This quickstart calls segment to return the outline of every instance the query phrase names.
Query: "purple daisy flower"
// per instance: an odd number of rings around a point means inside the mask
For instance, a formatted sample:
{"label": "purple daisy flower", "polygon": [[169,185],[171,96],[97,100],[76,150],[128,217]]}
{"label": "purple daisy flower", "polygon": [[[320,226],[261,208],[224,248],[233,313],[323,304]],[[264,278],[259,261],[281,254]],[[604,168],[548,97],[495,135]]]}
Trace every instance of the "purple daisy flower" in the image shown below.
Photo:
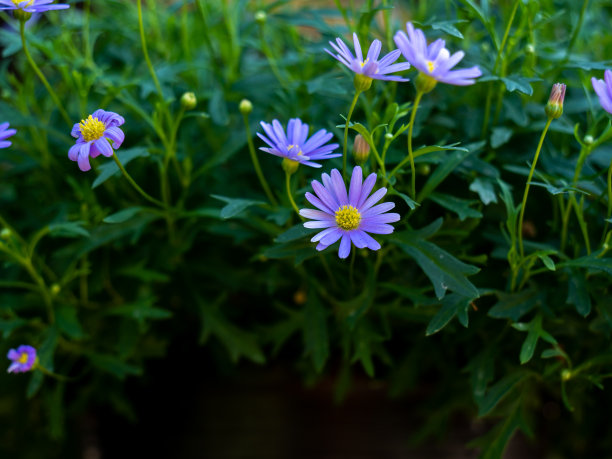
{"label": "purple daisy flower", "polygon": [[332,152],[340,146],[337,144],[325,144],[333,138],[333,134],[321,129],[308,139],[308,135],[309,127],[298,118],[289,120],[286,135],[282,126],[278,120],[273,120],[271,125],[262,121],[261,124],[267,137],[260,133],[256,133],[260,138],[269,145],[270,148],[264,147],[259,147],[262,151],[309,166],[319,168],[321,165],[312,161],[334,158],[342,156],[342,154]]}
{"label": "purple daisy flower", "polygon": [[340,172],[336,169],[331,170],[331,178],[327,173],[322,174],[322,184],[316,180],[312,181],[312,186],[317,196],[307,192],[305,198],[318,209],[301,209],[299,213],[304,217],[315,220],[303,223],[305,228],[325,228],[310,240],[318,243],[316,249],[320,251],[341,239],[338,255],[343,259],[349,256],[351,248],[351,242],[358,248],[380,249],[380,244],[367,233],[382,234],[391,234],[394,228],[387,223],[397,222],[401,217],[396,213],[386,213],[396,205],[391,201],[374,206],[387,192],[387,188],[380,188],[369,197],[376,181],[376,173],[371,173],[362,184],[362,167],[356,166],[353,170],[348,193]]}
{"label": "purple daisy flower", "polygon": [[13,362],[8,369],[8,373],[21,373],[30,371],[36,362],[37,358],[37,352],[34,347],[27,345],[22,345],[15,349],[10,349],[6,357]]}
{"label": "purple daisy flower", "polygon": [[611,114],[612,114],[612,71],[608,69],[604,73],[604,80],[599,80],[594,77],[591,79],[593,88],[597,94],[601,105],[604,110]]}
{"label": "purple daisy flower", "polygon": [[30,13],[39,13],[51,10],[55,10],[66,9],[70,7],[68,4],[51,4],[53,0],[0,0],[0,10],[21,10]]}
{"label": "purple daisy flower", "polygon": [[334,54],[325,48],[326,52],[357,74],[360,74],[373,79],[404,82],[409,80],[396,76],[390,76],[387,74],[403,71],[410,68],[410,63],[404,63],[392,64],[398,59],[401,54],[400,50],[395,50],[389,53],[379,60],[378,59],[381,49],[381,44],[380,40],[374,40],[370,46],[365,61],[363,58],[362,50],[356,33],[353,33],[355,55],[354,57],[347,45],[339,38],[336,38],[337,45],[330,41],[329,44],[339,54]]}
{"label": "purple daisy flower", "polygon": [[395,42],[401,52],[408,62],[418,69],[421,73],[437,81],[449,84],[462,86],[474,84],[475,78],[480,77],[482,73],[478,66],[457,70],[451,70],[464,56],[464,51],[459,51],[451,55],[449,51],[445,48],[445,41],[441,39],[436,40],[428,45],[424,34],[422,30],[414,28],[409,21],[406,25],[408,36],[402,31],[397,32],[394,37]]}
{"label": "purple daisy flower", "polygon": [[12,145],[12,142],[7,140],[6,139],[16,134],[17,131],[14,129],[8,129],[9,127],[9,122],[5,122],[0,124],[0,148],[6,148]]}
{"label": "purple daisy flower", "polygon": [[123,117],[113,112],[98,109],[86,119],[74,125],[70,134],[77,139],[76,144],[69,149],[68,156],[71,161],[77,161],[80,170],[87,171],[91,169],[89,158],[94,158],[101,154],[107,157],[112,157],[114,153],[113,149],[118,149],[124,140],[125,135],[119,126],[123,125],[125,121]]}

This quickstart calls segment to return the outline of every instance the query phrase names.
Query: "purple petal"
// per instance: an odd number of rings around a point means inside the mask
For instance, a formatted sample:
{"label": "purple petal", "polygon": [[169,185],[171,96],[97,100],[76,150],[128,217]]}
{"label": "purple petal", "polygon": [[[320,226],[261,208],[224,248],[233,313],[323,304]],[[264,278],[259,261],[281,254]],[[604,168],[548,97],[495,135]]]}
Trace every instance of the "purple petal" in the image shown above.
{"label": "purple petal", "polygon": [[359,62],[363,62],[363,57],[361,48],[360,43],[358,37],[356,33],[353,33],[353,36],[354,46],[356,58]]}
{"label": "purple petal", "polygon": [[371,62],[376,62],[380,54],[380,53],[382,46],[381,41],[376,39],[371,44],[367,54],[366,61]]}
{"label": "purple petal", "polygon": [[312,229],[321,228],[328,228],[336,225],[335,220],[325,221],[315,221],[317,220],[313,221],[304,222],[303,225],[306,228],[314,228]]}
{"label": "purple petal", "polygon": [[[340,205],[334,196],[322,185],[317,181],[313,180],[311,184],[318,198],[330,209],[334,212]],[[326,174],[323,174],[323,181],[325,178]]]}
{"label": "purple petal", "polygon": [[[311,240],[311,242],[317,242],[329,235],[333,233],[338,233],[338,239],[342,234],[341,230],[336,227],[332,227],[324,230],[316,234]],[[334,243],[337,239],[335,239],[330,243]]]}
{"label": "purple petal", "polygon": [[377,178],[375,173],[371,173],[364,182],[361,192],[357,208],[360,209],[375,185],[376,179]]}
{"label": "purple petal", "polygon": [[316,207],[323,211],[324,212],[329,213],[333,215],[335,211],[331,209],[326,205],[318,198],[314,195],[309,192],[306,192],[305,196],[308,201]]}
{"label": "purple petal", "polygon": [[[362,245],[363,243],[365,248],[366,247],[372,250],[377,250],[381,248],[380,244],[374,239],[362,230],[357,230],[352,233],[359,233],[359,235]],[[353,237],[353,241],[355,242],[355,240]]]}
{"label": "purple petal", "polygon": [[365,217],[378,215],[388,211],[394,208],[395,204],[392,202],[386,202],[375,206],[362,213],[362,217],[365,218]]}
{"label": "purple petal", "polygon": [[326,246],[328,246],[336,242],[342,236],[346,233],[340,229],[334,226],[333,231],[331,231],[320,239],[320,243]]}
{"label": "purple petal", "polygon": [[308,209],[301,209],[298,213],[302,216],[309,219],[325,221],[334,221],[334,216],[326,212],[320,210]]}
{"label": "purple petal", "polygon": [[332,188],[339,202],[340,206],[347,205],[349,204],[347,194],[346,187],[341,175],[337,169],[333,169],[331,172],[331,178]]}
{"label": "purple petal", "polygon": [[104,136],[113,141],[113,146],[116,150],[121,146],[125,138],[125,134],[123,132],[120,128],[115,126],[110,126],[112,127],[107,128],[105,132],[104,131]]}
{"label": "purple petal", "polygon": [[363,217],[362,221],[369,224],[370,223],[374,224],[381,223],[390,223],[395,222],[400,220],[400,215],[396,213],[383,213],[385,214],[375,215],[361,216]]}
{"label": "purple petal", "polygon": [[377,202],[386,194],[387,190],[385,187],[379,189],[371,195],[359,209],[359,210],[362,214],[371,207]]}
{"label": "purple petal", "polygon": [[339,248],[339,253],[338,251],[339,258],[343,259],[347,258],[350,253],[351,247],[351,240],[349,234],[345,232],[342,236],[342,237]]}
{"label": "purple petal", "polygon": [[356,166],[353,171],[350,184],[349,193],[349,204],[355,207],[359,201],[361,193],[362,187],[362,170],[360,166]]}
{"label": "purple petal", "polygon": [[367,232],[377,234],[388,234],[392,233],[394,229],[391,225],[378,223],[362,222],[360,229]]}

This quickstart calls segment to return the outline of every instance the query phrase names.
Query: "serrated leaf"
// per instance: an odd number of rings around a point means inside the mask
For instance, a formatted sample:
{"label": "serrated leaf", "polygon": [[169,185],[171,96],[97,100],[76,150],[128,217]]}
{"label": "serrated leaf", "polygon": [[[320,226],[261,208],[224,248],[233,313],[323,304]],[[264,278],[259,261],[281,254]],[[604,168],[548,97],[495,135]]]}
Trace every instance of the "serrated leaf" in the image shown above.
{"label": "serrated leaf", "polygon": [[464,317],[466,318],[462,321],[460,318],[460,322],[467,328],[467,312],[473,298],[468,298],[454,293],[446,296],[442,301],[442,306],[435,316],[432,318],[427,327],[426,336],[429,336],[441,330],[457,315]]}
{"label": "serrated leaf", "polygon": [[498,202],[493,183],[491,181],[478,177],[470,185],[469,190],[477,193],[480,199],[483,203],[485,205]]}
{"label": "serrated leaf", "polygon": [[525,314],[531,310],[540,300],[540,294],[535,288],[514,293],[498,292],[496,293],[499,299],[499,301],[489,310],[488,315],[491,317],[498,318],[511,319],[516,322]]}
{"label": "serrated leaf", "polygon": [[530,84],[531,79],[516,75],[506,77],[502,77],[501,79],[509,92],[517,91],[530,96],[533,95],[533,89]]}
{"label": "serrated leaf", "polygon": [[467,218],[482,218],[482,213],[475,209],[473,209],[469,206],[477,201],[466,200],[449,195],[440,193],[432,193],[429,198],[441,206],[455,213],[459,216],[460,221],[463,221]]}
{"label": "serrated leaf", "polygon": [[[94,181],[91,187],[93,189],[99,186],[115,174],[120,174],[120,171],[117,165],[114,161],[106,161],[97,168],[99,175]],[[116,151],[115,153],[124,167],[135,158],[144,157],[148,157],[149,154],[146,148],[140,147],[134,147],[134,148]]]}
{"label": "serrated leaf", "polygon": [[505,127],[495,127],[492,131],[490,139],[492,149],[493,148],[497,148],[508,142],[512,136],[514,131],[512,129]]}
{"label": "serrated leaf", "polygon": [[265,202],[246,199],[235,198],[231,198],[223,196],[217,195],[210,195],[214,198],[223,201],[228,204],[221,209],[220,216],[224,219],[228,219],[236,216],[248,208],[255,205],[261,205]]}

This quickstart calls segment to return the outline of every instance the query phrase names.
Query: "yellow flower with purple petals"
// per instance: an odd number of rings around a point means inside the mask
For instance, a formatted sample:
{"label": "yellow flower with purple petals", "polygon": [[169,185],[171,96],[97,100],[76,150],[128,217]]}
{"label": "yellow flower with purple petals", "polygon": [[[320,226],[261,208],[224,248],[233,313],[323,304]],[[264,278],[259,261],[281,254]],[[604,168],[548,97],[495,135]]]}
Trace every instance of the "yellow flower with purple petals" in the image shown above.
{"label": "yellow flower with purple petals", "polygon": [[10,349],[6,357],[13,362],[9,367],[7,371],[9,373],[21,373],[31,371],[37,360],[37,352],[34,347],[27,345],[22,345],[15,349]]}

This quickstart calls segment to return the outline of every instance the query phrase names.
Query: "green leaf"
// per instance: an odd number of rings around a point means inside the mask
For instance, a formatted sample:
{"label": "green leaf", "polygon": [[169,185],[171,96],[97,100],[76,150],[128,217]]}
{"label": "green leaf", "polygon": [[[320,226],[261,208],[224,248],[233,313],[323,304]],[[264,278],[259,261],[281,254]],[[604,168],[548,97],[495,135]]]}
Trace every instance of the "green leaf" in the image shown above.
{"label": "green leaf", "polygon": [[466,200],[449,195],[440,193],[432,193],[429,198],[441,206],[455,213],[459,216],[460,221],[464,221],[467,218],[482,218],[482,213],[479,211],[471,208],[470,205],[478,201]]}
{"label": "green leaf", "polygon": [[492,131],[490,139],[491,147],[495,149],[501,146],[509,141],[512,136],[514,131],[512,129],[505,127],[495,127]]}
{"label": "green leaf", "polygon": [[401,249],[413,258],[432,282],[437,298],[441,300],[449,289],[465,297],[474,298],[479,296],[478,290],[466,277],[480,272],[477,267],[463,263],[436,245],[423,239],[417,231],[410,230],[396,233],[393,239]]}
{"label": "green leaf", "polygon": [[318,231],[318,229],[305,228],[302,223],[298,223],[300,224],[295,225],[288,230],[282,233],[276,237],[274,241],[280,243],[284,243],[308,237]]}
{"label": "green leaf", "polygon": [[469,190],[477,193],[480,199],[483,203],[485,205],[498,202],[493,183],[489,180],[478,177],[470,185]]}
{"label": "green leaf", "polygon": [[472,153],[465,148],[461,150],[454,151],[448,155],[442,164],[438,165],[418,194],[417,201],[422,203],[452,171]]}
{"label": "green leaf", "polygon": [[[120,174],[120,171],[117,165],[114,161],[106,161],[97,168],[99,175],[94,181],[91,188],[94,189],[116,174]],[[115,151],[115,153],[124,167],[131,161],[136,158],[150,156],[146,148],[142,147],[134,147],[134,148]]]}
{"label": "green leaf", "polygon": [[220,214],[221,218],[228,219],[236,216],[248,208],[255,205],[261,205],[265,202],[246,199],[242,199],[238,198],[236,199],[218,195],[210,195],[214,198],[223,201],[228,204],[222,208]]}
{"label": "green leaf", "polygon": [[590,193],[575,187],[569,186],[564,184],[560,186],[555,186],[549,183],[534,182],[532,181],[529,185],[544,187],[548,192],[554,196],[561,194],[565,194],[571,192],[583,194],[588,196]]}
{"label": "green leaf", "polygon": [[421,204],[419,204],[413,200],[407,195],[403,193],[399,192],[389,185],[389,195],[396,195],[403,199],[405,203],[409,206],[411,210],[415,210],[414,209]]}
{"label": "green leaf", "polygon": [[582,270],[573,269],[568,280],[568,296],[566,302],[568,304],[572,304],[576,307],[576,311],[582,316],[584,317],[588,316],[591,311],[592,307],[591,299],[588,291],[585,274]]}
{"label": "green leaf", "polygon": [[423,25],[428,25],[434,30],[440,30],[452,36],[462,39],[464,38],[462,34],[453,24],[466,22],[470,22],[466,20],[454,20],[450,21],[439,21]]}
{"label": "green leaf", "polygon": [[227,126],[229,123],[229,116],[226,102],[224,98],[224,93],[222,88],[218,86],[213,92],[209,102],[208,110],[210,114],[212,120],[214,124],[222,126]]}
{"label": "green leaf", "polygon": [[439,331],[443,328],[457,315],[459,315],[461,324],[466,327],[468,326],[467,317],[468,308],[474,298],[468,298],[454,293],[446,296],[442,301],[442,306],[435,316],[432,318],[427,327],[426,336],[429,336]]}
{"label": "green leaf", "polygon": [[[507,90],[511,92],[517,91],[530,96],[533,95],[533,89],[530,84],[531,81],[534,81],[534,79],[528,78],[521,76],[516,75],[512,75],[507,77],[502,77],[501,79],[505,85]],[[539,79],[535,79],[536,82]]]}
{"label": "green leaf", "polygon": [[490,317],[499,318],[510,319],[516,322],[524,315],[536,306],[541,299],[540,291],[534,289],[530,289],[514,293],[496,292],[499,300],[489,311],[488,314]]}
{"label": "green leaf", "polygon": [[540,258],[548,270],[552,271],[556,271],[556,267],[554,261],[545,253],[539,253],[538,251],[537,255],[539,259]]}
{"label": "green leaf", "polygon": [[605,258],[598,258],[599,252],[593,253],[590,255],[566,262],[562,264],[565,267],[574,267],[590,269],[598,271],[602,271],[608,274],[612,274],[612,258],[609,257]]}
{"label": "green leaf", "polygon": [[106,223],[112,224],[125,222],[140,212],[145,208],[141,206],[133,206],[135,207],[130,207],[122,210],[110,215],[103,219],[103,222]]}
{"label": "green leaf", "polygon": [[19,318],[7,319],[9,320],[0,319],[0,331],[2,334],[2,338],[5,339],[9,337],[11,333],[27,323],[27,321],[23,319]]}
{"label": "green leaf", "polygon": [[81,226],[86,222],[80,221],[73,221],[75,222],[55,223],[48,225],[49,235],[55,237],[81,237],[79,236],[89,237],[90,233],[85,229]]}
{"label": "green leaf", "polygon": [[75,307],[63,306],[56,309],[56,322],[59,329],[61,331],[71,338],[78,340],[85,336],[77,316],[77,310]]}
{"label": "green leaf", "polygon": [[304,325],[303,334],[305,351],[305,355],[310,355],[316,371],[320,373],[323,369],[326,362],[329,356],[329,341],[327,329],[327,313],[321,304],[314,288],[309,289],[307,300],[304,311]]}
{"label": "green leaf", "polygon": [[482,398],[476,400],[478,407],[478,416],[481,417],[486,415],[489,413],[506,397],[526,378],[527,374],[525,371],[518,371],[518,370],[506,376],[488,389]]}

